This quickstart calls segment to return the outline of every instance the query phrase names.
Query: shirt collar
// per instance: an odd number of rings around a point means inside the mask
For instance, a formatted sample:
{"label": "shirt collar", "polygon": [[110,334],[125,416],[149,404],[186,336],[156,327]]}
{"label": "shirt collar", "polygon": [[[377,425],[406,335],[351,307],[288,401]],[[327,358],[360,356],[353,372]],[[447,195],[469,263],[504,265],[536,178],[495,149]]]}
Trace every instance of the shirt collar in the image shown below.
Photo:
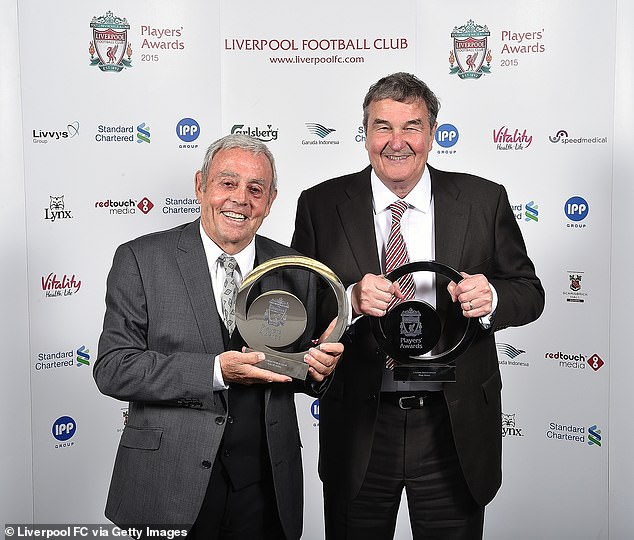
{"label": "shirt collar", "polygon": [[[421,178],[414,187],[403,200],[407,202],[410,206],[422,212],[426,213],[430,211],[431,203],[431,176],[426,165],[423,174]],[[374,212],[377,214],[387,210],[389,206],[399,198],[386,187],[376,174],[373,169],[371,172],[371,186],[373,198]]]}
{"label": "shirt collar", "polygon": [[[238,270],[243,278],[249,272],[253,269],[255,261],[255,236],[248,245],[242,250],[236,254],[230,255],[236,259],[238,266]],[[216,264],[218,259],[224,252],[205,232],[201,221],[200,224],[200,233],[203,245],[210,269]]]}

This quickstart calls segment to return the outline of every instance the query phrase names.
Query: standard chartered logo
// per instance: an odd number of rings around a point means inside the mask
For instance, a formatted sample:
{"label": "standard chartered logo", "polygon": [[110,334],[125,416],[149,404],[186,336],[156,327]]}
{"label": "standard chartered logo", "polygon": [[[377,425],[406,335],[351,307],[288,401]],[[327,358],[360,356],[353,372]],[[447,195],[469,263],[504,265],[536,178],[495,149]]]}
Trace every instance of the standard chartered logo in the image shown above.
{"label": "standard chartered logo", "polygon": [[588,428],[588,445],[592,446],[593,445],[601,446],[601,431],[597,425],[593,425]]}

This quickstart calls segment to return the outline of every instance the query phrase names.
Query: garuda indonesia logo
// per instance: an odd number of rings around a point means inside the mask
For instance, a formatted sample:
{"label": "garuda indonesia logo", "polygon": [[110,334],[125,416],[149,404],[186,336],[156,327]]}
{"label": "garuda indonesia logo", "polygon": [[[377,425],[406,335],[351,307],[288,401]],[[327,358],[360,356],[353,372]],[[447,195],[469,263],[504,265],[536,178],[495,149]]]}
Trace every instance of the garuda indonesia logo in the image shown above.
{"label": "garuda indonesia logo", "polygon": [[419,311],[409,308],[401,313],[400,333],[404,336],[410,338],[419,336],[422,332],[422,324],[420,318],[421,314]]}
{"label": "garuda indonesia logo", "polygon": [[[131,61],[132,49],[127,39],[127,32],[130,27],[126,19],[115,16],[110,10],[104,16],[98,17],[93,17],[90,27],[93,29],[93,39],[89,44],[90,62],[90,66],[97,66],[103,71],[112,71],[117,72],[121,71],[124,67],[128,68],[132,67]],[[95,58],[95,51],[97,55]]]}
{"label": "garuda indonesia logo", "polygon": [[487,46],[487,40],[490,33],[487,26],[477,25],[473,20],[469,20],[465,25],[459,27],[455,27],[451,34],[453,41],[453,49],[450,53],[449,61],[450,63],[450,74],[456,74],[462,79],[478,79],[484,74],[489,74],[492,57],[490,49]]}

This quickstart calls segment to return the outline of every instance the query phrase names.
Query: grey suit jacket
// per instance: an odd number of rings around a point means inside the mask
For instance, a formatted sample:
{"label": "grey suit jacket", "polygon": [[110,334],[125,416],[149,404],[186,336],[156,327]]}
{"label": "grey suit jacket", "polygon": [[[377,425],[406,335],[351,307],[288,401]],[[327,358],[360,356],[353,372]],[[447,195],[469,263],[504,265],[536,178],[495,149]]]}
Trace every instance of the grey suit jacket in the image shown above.
{"label": "grey suit jacket", "polygon": [[[199,220],[169,230],[150,234],[124,244],[117,249],[107,283],[106,310],[93,377],[104,394],[130,402],[128,420],[120,440],[106,507],[106,516],[118,525],[137,524],[166,524],[190,527],[197,517],[211,474],[211,469],[222,438],[227,414],[225,392],[212,392],[214,357],[224,351],[220,317],[216,309],[208,266],[199,232]],[[281,523],[288,538],[300,538],[303,514],[303,482],[299,434],[293,391],[311,389],[291,384],[272,384],[265,389],[265,427]],[[306,274],[289,277],[285,272],[285,285],[304,302],[309,313],[315,309],[314,282]],[[256,261],[260,263],[273,257],[297,253],[265,237],[256,236]],[[273,274],[262,279],[263,289],[280,288],[282,278]]]}
{"label": "grey suit jacket", "polygon": [[[453,434],[464,475],[475,500],[483,506],[491,500],[501,483],[501,382],[493,332],[504,327],[526,324],[539,316],[544,306],[544,291],[527,254],[522,236],[502,186],[471,175],[445,172],[429,167],[434,201],[435,259],[460,271],[484,274],[498,291],[499,301],[491,331],[479,331],[471,347],[456,360],[456,382],[444,384],[443,388],[450,415]],[[379,350],[366,316],[352,326],[346,348],[327,395],[320,401],[320,473],[326,492],[348,500],[358,492],[367,469],[374,432],[385,355]],[[329,180],[303,192],[299,199],[292,247],[310,257],[316,258],[331,268],[346,286],[358,282],[366,273],[381,274],[374,229],[369,167],[360,172]],[[437,278],[436,307],[442,319],[451,315],[450,298],[446,291],[447,279]],[[325,318],[332,307],[321,301]],[[447,341],[454,343],[455,336],[447,335]],[[463,329],[463,322],[454,326]]]}

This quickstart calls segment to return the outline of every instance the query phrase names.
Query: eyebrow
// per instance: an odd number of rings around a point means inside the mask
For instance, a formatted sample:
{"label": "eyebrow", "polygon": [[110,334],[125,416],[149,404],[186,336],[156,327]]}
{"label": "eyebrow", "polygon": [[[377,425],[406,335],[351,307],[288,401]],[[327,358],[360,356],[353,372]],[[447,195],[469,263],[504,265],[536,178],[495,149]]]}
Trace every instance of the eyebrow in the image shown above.
{"label": "eyebrow", "polygon": [[[405,122],[404,126],[417,125],[423,125],[423,121],[422,119],[416,118],[417,119],[412,119]],[[372,124],[373,125],[391,125],[391,123],[387,120],[386,120],[379,118],[375,118]]]}

